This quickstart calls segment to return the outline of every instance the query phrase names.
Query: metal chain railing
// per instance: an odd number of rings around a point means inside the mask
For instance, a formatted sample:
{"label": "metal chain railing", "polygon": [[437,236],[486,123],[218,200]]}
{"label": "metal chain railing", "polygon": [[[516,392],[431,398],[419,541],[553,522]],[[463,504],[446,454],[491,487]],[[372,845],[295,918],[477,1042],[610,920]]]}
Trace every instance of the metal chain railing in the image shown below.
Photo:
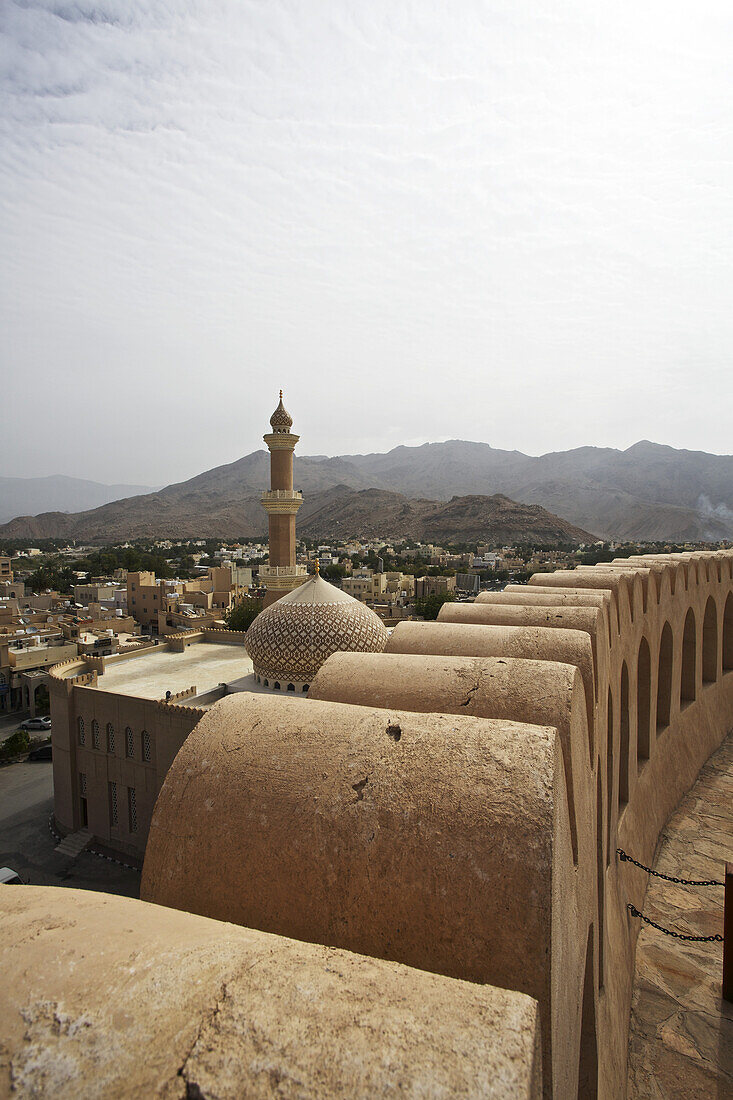
{"label": "metal chain railing", "polygon": [[629,862],[641,869],[650,875],[675,884],[693,886],[700,886],[704,887],[713,886],[724,886],[723,881],[713,880],[689,880],[664,874],[647,867],[627,854],[624,850],[617,848],[616,852],[622,862]]}
{"label": "metal chain railing", "polygon": [[632,915],[639,918],[645,923],[653,927],[666,935],[683,941],[694,942],[723,942],[724,937],[720,934],[708,936],[699,936],[680,933],[662,926],[647,917],[632,904],[628,903],[627,908]]}
{"label": "metal chain railing", "polygon": [[[627,909],[631,914],[650,926],[668,936],[687,942],[724,942],[724,937],[719,934],[707,936],[702,936],[680,933],[662,926],[645,915],[631,903],[627,903]],[[616,851],[619,858],[622,862],[629,862],[644,871],[648,874],[668,882],[680,885],[709,887],[710,886],[724,886],[723,881],[713,880],[689,880],[664,874],[647,867],[627,854],[623,849],[617,848]]]}

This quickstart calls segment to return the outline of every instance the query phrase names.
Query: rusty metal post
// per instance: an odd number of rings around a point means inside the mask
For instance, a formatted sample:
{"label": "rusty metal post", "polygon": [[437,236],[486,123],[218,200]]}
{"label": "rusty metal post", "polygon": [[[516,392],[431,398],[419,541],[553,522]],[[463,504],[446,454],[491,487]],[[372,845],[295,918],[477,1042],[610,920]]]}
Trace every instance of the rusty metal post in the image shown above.
{"label": "rusty metal post", "polygon": [[723,972],[722,995],[724,1000],[733,1002],[733,863],[729,862],[725,865],[724,919],[723,935],[724,939],[723,948]]}

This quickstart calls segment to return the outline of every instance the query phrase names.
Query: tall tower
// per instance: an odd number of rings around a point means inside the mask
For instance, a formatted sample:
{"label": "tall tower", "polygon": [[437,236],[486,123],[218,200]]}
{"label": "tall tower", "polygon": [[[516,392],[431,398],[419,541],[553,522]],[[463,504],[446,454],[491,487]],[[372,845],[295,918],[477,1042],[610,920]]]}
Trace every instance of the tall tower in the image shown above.
{"label": "tall tower", "polygon": [[259,574],[267,589],[264,605],[269,605],[304,582],[307,577],[306,567],[296,565],[295,531],[295,517],[302,503],[302,493],[293,490],[293,451],[300,437],[291,433],[292,419],[283,405],[281,389],[279,404],[270,420],[272,431],[263,437],[269,449],[271,457],[271,488],[262,495],[261,502],[269,517],[269,563],[260,567]]}

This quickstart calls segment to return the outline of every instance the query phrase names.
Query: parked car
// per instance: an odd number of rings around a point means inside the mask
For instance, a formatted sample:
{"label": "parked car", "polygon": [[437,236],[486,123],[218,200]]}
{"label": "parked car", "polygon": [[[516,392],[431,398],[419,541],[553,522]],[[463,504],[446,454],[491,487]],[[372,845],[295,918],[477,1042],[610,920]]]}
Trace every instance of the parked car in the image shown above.
{"label": "parked car", "polygon": [[2,867],[0,870],[0,885],[12,885],[23,884],[23,881],[17,873],[12,868],[6,867]]}
{"label": "parked car", "polygon": [[52,760],[52,747],[51,743],[46,745],[43,745],[31,751],[28,756],[28,761],[48,761]]}
{"label": "parked car", "polygon": [[44,716],[27,719],[20,724],[21,729],[30,731],[35,730],[48,731],[51,727],[51,720],[50,716]]}

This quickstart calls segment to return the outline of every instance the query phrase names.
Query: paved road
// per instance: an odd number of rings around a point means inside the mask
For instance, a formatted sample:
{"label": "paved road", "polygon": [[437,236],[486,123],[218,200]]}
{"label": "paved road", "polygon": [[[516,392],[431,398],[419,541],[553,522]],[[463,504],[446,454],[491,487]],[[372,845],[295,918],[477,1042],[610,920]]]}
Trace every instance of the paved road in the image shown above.
{"label": "paved road", "polygon": [[48,825],[53,808],[52,764],[48,762],[14,764],[0,768],[0,866],[11,866],[24,881],[36,885],[61,885],[137,897],[139,893],[140,873],[86,852],[73,861],[54,851],[57,841],[51,836]]}
{"label": "paved road", "polygon": [[0,828],[10,819],[22,812],[46,803],[52,798],[53,792],[52,766],[50,762],[36,762],[11,765],[0,769]]}
{"label": "paved road", "polygon": [[25,711],[23,712],[14,712],[10,714],[0,713],[0,740],[4,740],[8,736],[15,732],[23,721],[30,717],[30,712]]}

